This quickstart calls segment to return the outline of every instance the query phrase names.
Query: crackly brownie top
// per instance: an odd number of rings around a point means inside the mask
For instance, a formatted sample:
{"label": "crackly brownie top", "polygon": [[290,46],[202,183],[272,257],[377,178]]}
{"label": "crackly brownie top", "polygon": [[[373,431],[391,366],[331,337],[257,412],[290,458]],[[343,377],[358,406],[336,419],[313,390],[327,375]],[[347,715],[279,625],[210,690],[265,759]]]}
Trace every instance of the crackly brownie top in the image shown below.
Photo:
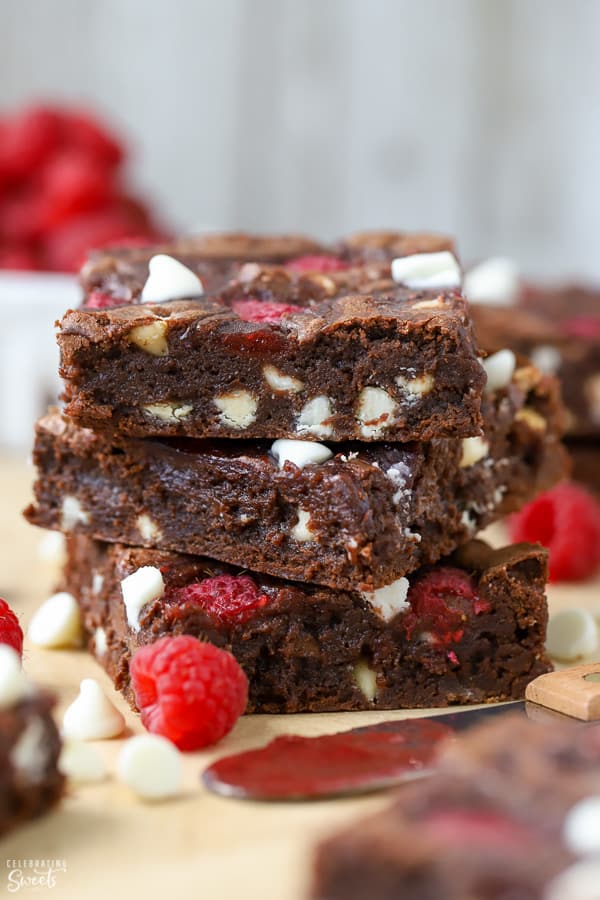
{"label": "crackly brownie top", "polygon": [[205,292],[220,288],[237,275],[245,263],[284,265],[296,273],[333,273],[369,263],[386,263],[389,275],[389,262],[396,257],[454,249],[453,241],[447,237],[427,233],[415,234],[400,232],[369,232],[351,236],[330,246],[300,235],[260,236],[238,233],[216,234],[182,238],[172,243],[143,247],[108,247],[101,251],[92,251],[81,271],[81,282],[87,296],[85,302],[95,307],[140,302],[142,289],[149,275],[149,262],[153,256],[164,254],[182,263],[200,278]]}

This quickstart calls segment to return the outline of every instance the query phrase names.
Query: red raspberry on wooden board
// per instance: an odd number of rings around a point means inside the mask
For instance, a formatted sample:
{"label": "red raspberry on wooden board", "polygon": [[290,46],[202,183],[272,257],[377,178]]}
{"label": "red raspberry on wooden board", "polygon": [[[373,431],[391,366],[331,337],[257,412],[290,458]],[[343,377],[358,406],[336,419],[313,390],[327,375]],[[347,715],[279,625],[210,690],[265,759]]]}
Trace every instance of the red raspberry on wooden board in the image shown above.
{"label": "red raspberry on wooden board", "polygon": [[229,575],[220,575],[178,588],[166,594],[168,601],[183,609],[190,605],[199,606],[209,614],[223,621],[243,623],[250,619],[256,610],[263,608],[270,602],[268,597],[260,592],[256,584],[250,576],[244,575],[233,576]]}
{"label": "red raspberry on wooden board", "polygon": [[583,487],[571,482],[563,482],[534,500],[509,519],[510,536],[513,542],[524,541],[543,544],[549,551],[549,580],[554,582],[563,581],[582,581],[594,575],[600,565],[600,505]]}
{"label": "red raspberry on wooden board", "polygon": [[0,643],[8,644],[16,650],[22,656],[23,644],[23,632],[16,615],[9,606],[6,601],[0,598]]}
{"label": "red raspberry on wooden board", "polygon": [[168,737],[181,751],[192,751],[216,743],[230,731],[247,705],[248,685],[246,676],[234,657],[226,651],[191,636],[182,635],[174,637],[164,637],[137,650],[131,661],[130,672],[136,703],[140,710],[142,722],[149,732]]}

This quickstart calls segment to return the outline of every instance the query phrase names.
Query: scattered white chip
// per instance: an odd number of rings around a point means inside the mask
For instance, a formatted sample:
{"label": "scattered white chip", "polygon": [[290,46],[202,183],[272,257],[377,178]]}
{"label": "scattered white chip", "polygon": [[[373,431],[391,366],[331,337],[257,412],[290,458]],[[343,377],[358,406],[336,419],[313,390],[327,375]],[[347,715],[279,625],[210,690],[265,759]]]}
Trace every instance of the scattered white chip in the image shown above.
{"label": "scattered white chip", "polygon": [[307,402],[299,413],[297,420],[296,431],[300,434],[305,433],[309,433],[322,438],[326,438],[331,436],[333,432],[333,428],[329,421],[333,413],[332,404],[329,398],[324,395],[320,395]]}
{"label": "scattered white chip", "polygon": [[365,387],[361,392],[359,396],[356,418],[359,423],[362,436],[366,438],[380,437],[386,429],[395,422],[395,414],[398,406],[391,396],[384,389],[377,387]]}
{"label": "scattered white chip", "polygon": [[92,581],[91,590],[94,595],[98,595],[102,591],[104,584],[104,576],[98,572],[94,572],[92,576]]}
{"label": "scattered white chip", "polygon": [[159,526],[151,517],[146,514],[140,514],[136,520],[136,526],[142,539],[147,542],[159,541],[162,537],[162,532]]}
{"label": "scattered white chip", "polygon": [[63,774],[72,781],[80,783],[91,783],[103,781],[107,776],[107,770],[102,758],[96,749],[83,741],[75,740],[66,740],[63,745],[58,762],[58,768]]}
{"label": "scattered white chip", "polygon": [[97,656],[102,656],[106,654],[108,648],[106,632],[102,627],[97,627],[94,632],[94,647]]}
{"label": "scattered white chip", "polygon": [[127,621],[132,630],[136,632],[140,630],[139,615],[144,606],[163,595],[165,587],[162,574],[158,568],[150,566],[145,566],[138,569],[121,581],[121,590],[126,611]]}
{"label": "scattered white chip", "polygon": [[62,533],[55,531],[47,531],[38,543],[38,552],[39,558],[45,562],[55,563],[61,565],[65,562],[66,554],[65,538]]}
{"label": "scattered white chip", "polygon": [[197,275],[179,261],[165,254],[157,254],[149,260],[149,275],[143,288],[141,298],[143,303],[161,303],[165,301],[200,296],[203,292],[203,285]]}
{"label": "scattered white chip", "polygon": [[598,635],[598,628],[594,619],[590,612],[581,608],[575,607],[557,612],[549,621],[547,632],[547,649],[550,656],[558,660],[567,662],[574,661],[592,654],[596,652],[599,644]]}
{"label": "scattered white chip", "polygon": [[566,845],[575,855],[584,856],[600,855],[600,795],[586,797],[573,806],[565,818],[563,825],[563,837]]}
{"label": "scattered white chip", "polygon": [[141,798],[151,800],[159,800],[174,796],[181,792],[183,772],[181,756],[177,748],[163,736],[147,734],[133,737],[125,743],[118,757],[117,764],[117,774],[120,780],[126,784]]}
{"label": "scattered white chip", "polygon": [[98,682],[94,679],[86,678],[81,681],[79,695],[65,711],[63,718],[63,733],[65,737],[84,741],[106,739],[116,737],[123,733],[125,726],[125,721],[123,716],[105,694]]}
{"label": "scattered white chip", "polygon": [[28,636],[35,645],[47,648],[54,648],[77,647],[81,645],[82,636],[80,611],[75,597],[67,592],[58,592],[47,599],[39,608],[31,620],[28,629]]}
{"label": "scattered white chip", "polygon": [[391,264],[392,277],[395,281],[412,289],[430,289],[459,287],[461,283],[461,270],[455,256],[449,251],[441,251],[433,253],[424,253],[394,259]]}
{"label": "scattered white chip", "polygon": [[416,396],[424,396],[431,392],[434,385],[434,379],[431,373],[424,373],[423,375],[412,378],[407,378],[401,375],[396,377],[396,383],[405,394]]}
{"label": "scattered white chip", "polygon": [[41,781],[46,775],[51,750],[49,746],[47,730],[42,717],[38,716],[29,721],[10,752],[10,760],[12,767],[25,775],[29,781]]}
{"label": "scattered white chip", "polygon": [[167,337],[168,325],[166,320],[157,318],[155,321],[132,328],[128,335],[128,341],[136,346],[144,352],[152,356],[161,357],[168,355],[169,350]]}
{"label": "scattered white chip", "polygon": [[356,664],[354,668],[353,674],[357,685],[367,700],[372,703],[377,694],[377,672],[370,668],[365,659],[360,659]]}
{"label": "scattered white chip", "polygon": [[158,403],[146,404],[141,407],[147,414],[162,421],[171,422],[178,422],[188,417],[193,410],[193,406],[188,404],[175,403],[169,402],[156,402]]}
{"label": "scattered white chip", "polygon": [[29,683],[23,671],[19,654],[8,644],[0,644],[0,709],[5,709],[15,704],[29,693]]}
{"label": "scattered white chip", "polygon": [[529,355],[531,361],[538,369],[546,374],[554,375],[559,369],[561,365],[562,359],[560,351],[555,347],[551,345],[541,345],[532,349]]}
{"label": "scattered white chip", "polygon": [[220,418],[223,424],[242,430],[246,428],[256,420],[256,413],[258,406],[258,400],[253,394],[245,390],[236,390],[226,394],[219,396],[214,399],[214,403],[221,412]]}
{"label": "scattered white chip", "polygon": [[263,368],[263,374],[269,386],[275,391],[290,393],[297,393],[304,389],[304,382],[292,376],[286,375],[271,365],[265,365]]}
{"label": "scattered white chip", "polygon": [[409,581],[406,577],[401,577],[389,585],[387,585],[372,592],[361,592],[362,596],[387,623],[399,613],[407,609],[410,605],[407,599],[409,587]]}
{"label": "scattered white chip", "polygon": [[503,349],[487,357],[482,363],[487,375],[487,382],[485,388],[485,392],[490,394],[509,385],[515,371],[516,365],[516,358],[514,353],[508,349]]}
{"label": "scattered white chip", "polygon": [[310,514],[308,511],[299,508],[297,513],[298,517],[298,521],[291,530],[291,535],[297,542],[310,542],[315,541],[316,537],[315,533],[309,528]]}
{"label": "scattered white chip", "polygon": [[89,524],[89,514],[84,510],[79,501],[75,496],[66,496],[63,500],[61,511],[61,529],[67,532],[71,531],[79,524]]}
{"label": "scattered white chip", "polygon": [[485,260],[465,274],[464,281],[464,294],[471,303],[479,303],[494,306],[507,306],[513,304],[520,290],[520,281],[518,268],[511,259],[498,257]]}
{"label": "scattered white chip", "polygon": [[462,439],[462,454],[460,464],[460,468],[468,468],[485,458],[489,452],[489,444],[484,438],[477,436]]}
{"label": "scattered white chip", "polygon": [[332,451],[325,445],[317,442],[280,439],[274,442],[270,451],[277,461],[281,470],[287,461],[291,462],[301,469],[308,465],[318,465],[323,463],[333,456]]}
{"label": "scattered white chip", "polygon": [[600,900],[600,859],[586,859],[572,865],[559,874],[549,885],[544,895],[544,900]]}

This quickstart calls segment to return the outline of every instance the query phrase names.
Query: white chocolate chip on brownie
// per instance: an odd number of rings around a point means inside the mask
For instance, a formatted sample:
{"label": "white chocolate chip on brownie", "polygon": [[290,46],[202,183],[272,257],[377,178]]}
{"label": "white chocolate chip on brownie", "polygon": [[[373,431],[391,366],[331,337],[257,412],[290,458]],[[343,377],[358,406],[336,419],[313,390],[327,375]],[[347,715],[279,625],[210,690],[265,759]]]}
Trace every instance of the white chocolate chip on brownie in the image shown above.
{"label": "white chocolate chip on brownie", "polygon": [[440,251],[432,253],[422,253],[394,259],[391,264],[391,271],[393,280],[415,290],[422,289],[453,288],[461,285],[461,270],[455,256],[449,251]]}
{"label": "white chocolate chip on brownie", "polygon": [[128,341],[150,355],[158,357],[162,357],[168,355],[168,346],[167,337],[168,323],[163,319],[158,319],[147,324],[134,327],[128,334]]}
{"label": "white chocolate chip on brownie", "polygon": [[304,383],[300,380],[292,376],[286,375],[271,365],[265,365],[263,368],[263,374],[268,385],[275,391],[290,393],[297,393],[304,389]]}
{"label": "white chocolate chip on brownie", "polygon": [[271,448],[272,454],[278,462],[279,468],[283,468],[288,460],[301,469],[308,465],[319,465],[330,459],[333,455],[332,451],[325,445],[317,442],[280,439],[274,442]]}
{"label": "white chocolate chip on brownie", "polygon": [[479,436],[474,436],[462,439],[462,454],[460,464],[460,468],[468,468],[485,458],[489,452],[489,442]]}
{"label": "white chocolate chip on brownie", "polygon": [[243,389],[233,391],[215,398],[214,403],[221,412],[220,418],[223,424],[242,430],[246,428],[256,420],[256,414],[258,406],[258,402],[255,396],[248,391]]}
{"label": "white chocolate chip on brownie", "polygon": [[157,523],[146,514],[140,514],[136,520],[136,526],[142,538],[145,542],[154,542],[159,541],[162,537],[162,532]]}
{"label": "white chocolate chip on brownie", "polygon": [[307,402],[302,409],[297,419],[296,431],[300,434],[305,433],[309,433],[322,438],[330,437],[333,433],[333,429],[329,421],[332,415],[332,401],[326,396],[320,395]]}
{"label": "white chocolate chip on brownie", "polygon": [[356,417],[360,425],[361,435],[366,438],[377,437],[381,436],[385,429],[394,423],[397,404],[389,394],[384,389],[377,387],[364,387],[359,396]]}
{"label": "white chocolate chip on brownie", "polygon": [[148,265],[149,275],[143,288],[141,296],[142,303],[161,303],[166,301],[198,296],[203,294],[203,285],[197,275],[179,261],[165,254],[157,254],[151,258]]}
{"label": "white chocolate chip on brownie", "polygon": [[316,534],[309,528],[310,514],[308,511],[299,508],[297,513],[298,517],[298,521],[291,531],[291,535],[297,542],[312,542],[316,540]]}
{"label": "white chocolate chip on brownie", "polygon": [[79,524],[89,524],[89,514],[83,508],[77,497],[68,495],[63,499],[61,511],[61,529],[66,532],[71,531]]}
{"label": "white chocolate chip on brownie", "polygon": [[399,613],[407,609],[410,605],[407,599],[409,587],[409,580],[405,577],[401,577],[390,584],[371,592],[361,592],[361,596],[370,604],[381,618],[385,621],[389,621]]}
{"label": "white chocolate chip on brownie", "polygon": [[136,632],[140,630],[139,614],[147,604],[163,595],[165,587],[160,569],[150,566],[142,566],[121,581],[121,590],[126,611],[127,621],[132,630]]}
{"label": "white chocolate chip on brownie", "polygon": [[434,377],[429,373],[424,373],[423,375],[412,378],[407,378],[401,375],[396,377],[396,383],[406,394],[417,396],[424,396],[431,392],[434,385]]}
{"label": "white chocolate chip on brownie", "polygon": [[159,402],[155,403],[142,405],[142,409],[148,414],[163,421],[172,422],[177,422],[188,417],[193,409],[193,405],[184,404],[173,402]]}

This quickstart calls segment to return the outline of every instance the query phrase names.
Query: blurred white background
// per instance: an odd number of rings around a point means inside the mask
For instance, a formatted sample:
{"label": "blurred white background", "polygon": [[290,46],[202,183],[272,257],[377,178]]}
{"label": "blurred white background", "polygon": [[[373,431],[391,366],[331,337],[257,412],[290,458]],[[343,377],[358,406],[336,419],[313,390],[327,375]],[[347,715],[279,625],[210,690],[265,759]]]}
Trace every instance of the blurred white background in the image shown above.
{"label": "blurred white background", "polygon": [[596,0],[237,0],[0,0],[0,108],[7,110],[34,99],[81,101],[98,109],[132,139],[137,150],[133,176],[175,226],[190,231],[201,227],[306,230],[327,237],[366,227],[432,228],[457,234],[464,260],[501,252],[516,258],[528,273],[546,276],[576,272],[600,278],[600,191],[600,2]]}

